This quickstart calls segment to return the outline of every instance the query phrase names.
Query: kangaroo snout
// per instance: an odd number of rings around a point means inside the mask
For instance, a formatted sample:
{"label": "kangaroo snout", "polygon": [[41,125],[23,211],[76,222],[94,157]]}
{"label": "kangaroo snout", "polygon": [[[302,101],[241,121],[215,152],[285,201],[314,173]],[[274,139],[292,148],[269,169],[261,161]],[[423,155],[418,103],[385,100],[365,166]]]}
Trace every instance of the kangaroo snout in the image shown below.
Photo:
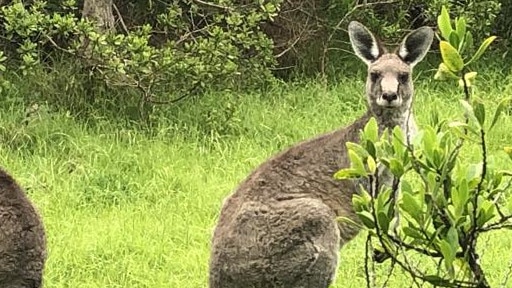
{"label": "kangaroo snout", "polygon": [[398,79],[399,72],[397,72],[395,67],[389,67],[389,65],[383,65],[384,63],[380,63],[380,69],[385,69],[390,71],[381,74],[383,74],[380,81],[373,81],[372,85],[375,85],[376,91],[379,95],[376,103],[380,106],[389,107],[397,107],[401,106],[401,95],[399,95],[399,91],[401,83]]}
{"label": "kangaroo snout", "polygon": [[400,107],[402,103],[401,99],[398,94],[399,93],[393,92],[383,92],[378,98],[376,102],[377,102],[377,106],[378,105],[385,108],[389,108]]}
{"label": "kangaroo snout", "polygon": [[387,101],[390,102],[391,102],[397,99],[398,97],[397,98],[397,93],[392,92],[390,93],[383,93],[382,98]]}

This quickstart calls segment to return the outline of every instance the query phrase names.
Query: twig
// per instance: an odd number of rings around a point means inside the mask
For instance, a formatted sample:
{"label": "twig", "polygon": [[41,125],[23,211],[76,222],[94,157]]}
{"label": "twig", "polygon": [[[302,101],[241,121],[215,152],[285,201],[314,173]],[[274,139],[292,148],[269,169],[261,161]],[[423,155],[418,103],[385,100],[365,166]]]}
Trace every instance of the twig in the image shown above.
{"label": "twig", "polygon": [[202,32],[210,28],[211,27],[206,26],[205,27],[186,32],[186,33],[180,36],[178,40],[176,40],[175,45],[178,45],[185,41],[189,39],[189,36],[192,36],[192,40],[194,35],[194,34]]}
{"label": "twig", "polygon": [[396,267],[396,263],[397,262],[393,261],[391,262],[391,266],[387,274],[387,276],[383,284],[382,285],[383,288],[387,287],[392,274],[393,274],[394,268]]}
{"label": "twig", "polygon": [[[294,49],[294,47],[299,41],[302,37],[307,29],[302,29],[300,33],[296,38],[291,45],[288,46],[288,47],[278,54],[273,57],[276,58],[276,59],[281,57],[292,49]],[[309,16],[308,17],[304,26],[305,27],[307,26],[311,17],[310,18],[309,14],[305,14]]]}
{"label": "twig", "polygon": [[508,215],[508,216],[503,217],[498,221],[494,223],[490,224],[485,227],[479,229],[478,232],[488,232],[494,230],[498,230],[504,228],[512,228],[512,223],[505,223],[508,222],[510,220],[512,220],[512,215]]}
{"label": "twig", "polygon": [[[469,245],[469,247],[462,247],[465,253],[467,252],[469,266],[477,283],[477,288],[491,288],[479,263],[479,257],[476,251],[477,240],[478,236],[477,214],[478,208],[478,197],[482,189],[483,183],[485,180],[487,168],[487,152],[484,129],[481,126],[480,133],[482,153],[482,171],[480,180],[477,186],[477,190],[473,197],[472,226],[469,235],[468,240],[465,244]],[[464,71],[462,71],[462,77],[465,97],[465,101],[470,101],[469,87],[465,77]],[[469,121],[469,117],[465,120]]]}
{"label": "twig", "polygon": [[52,38],[45,34],[44,33],[44,38],[49,41],[51,45],[58,50],[64,52],[68,54],[72,54],[74,55],[76,53],[72,53],[70,50],[63,48],[55,42]]}
{"label": "twig", "polygon": [[367,288],[371,288],[372,278],[370,274],[370,270],[369,265],[370,259],[369,255],[371,249],[372,251],[371,236],[372,235],[368,234],[367,237],[365,244],[365,260],[364,271],[365,269],[366,286]]}
{"label": "twig", "polygon": [[510,179],[506,185],[506,186],[501,189],[502,193],[501,191],[493,200],[495,207],[498,213],[501,218],[506,218],[505,214],[502,211],[500,205],[498,205],[498,201],[499,202],[501,197],[505,194],[504,192],[508,191],[512,185],[512,179]]}
{"label": "twig", "polygon": [[125,23],[123,19],[122,15],[118,9],[117,5],[113,4],[113,7],[116,13],[120,23],[121,23],[121,25],[126,34],[130,33],[129,32]]}
{"label": "twig", "polygon": [[200,0],[192,0],[192,2],[196,2],[196,3],[201,5],[218,9],[226,11],[232,11],[233,9],[233,8],[216,4],[214,3],[207,2]]}

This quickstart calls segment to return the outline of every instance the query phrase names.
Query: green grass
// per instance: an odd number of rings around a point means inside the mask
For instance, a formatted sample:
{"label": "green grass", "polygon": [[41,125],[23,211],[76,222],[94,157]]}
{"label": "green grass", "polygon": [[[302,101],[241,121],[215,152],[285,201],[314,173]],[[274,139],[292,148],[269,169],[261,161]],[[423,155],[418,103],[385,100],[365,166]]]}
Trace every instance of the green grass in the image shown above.
{"label": "green grass", "polygon": [[[79,120],[64,113],[41,110],[33,115],[26,126],[22,125],[24,107],[4,101],[0,116],[0,164],[15,176],[43,215],[49,241],[49,255],[45,276],[46,287],[206,287],[210,236],[223,200],[249,172],[271,155],[298,141],[348,124],[364,112],[363,80],[345,79],[328,87],[315,83],[283,86],[260,94],[231,95],[211,93],[197,103],[188,102],[171,109],[151,133],[104,119]],[[415,105],[419,124],[427,123],[429,113],[436,109],[445,117],[461,117],[461,110],[457,100],[461,95],[457,89],[447,88],[449,84],[432,82],[422,77],[416,85],[417,95]],[[501,232],[482,241],[483,263],[494,285],[501,280],[512,257],[512,234]],[[363,257],[364,253],[364,234],[360,236],[341,250],[341,262],[335,287],[364,287]],[[512,92],[512,78],[496,74],[476,92],[492,109],[500,98]],[[512,144],[512,117],[509,113],[488,137],[491,153],[496,156],[498,165],[507,164],[500,150],[502,146]],[[388,287],[407,287],[411,283],[398,269]],[[233,118],[229,118],[224,106],[226,102],[235,106]],[[466,149],[468,160],[478,160],[475,149]],[[386,264],[376,268],[380,275],[385,273],[390,266]]]}

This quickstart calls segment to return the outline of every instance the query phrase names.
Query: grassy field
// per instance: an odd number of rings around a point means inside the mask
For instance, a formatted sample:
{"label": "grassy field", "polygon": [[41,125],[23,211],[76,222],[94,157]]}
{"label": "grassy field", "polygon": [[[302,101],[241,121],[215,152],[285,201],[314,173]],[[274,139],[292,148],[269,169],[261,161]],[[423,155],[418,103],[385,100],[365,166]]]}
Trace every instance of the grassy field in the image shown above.
{"label": "grassy field", "polygon": [[[24,186],[43,216],[49,241],[49,255],[45,276],[45,287],[206,287],[210,236],[222,201],[250,171],[272,154],[300,140],[346,125],[363,113],[364,106],[362,77],[340,80],[337,84],[326,86],[316,83],[305,83],[278,87],[260,95],[208,94],[198,103],[184,103],[172,110],[151,133],[114,121],[92,116],[85,120],[79,120],[66,114],[41,109],[30,117],[28,125],[23,125],[24,107],[3,100],[0,112],[0,163]],[[454,118],[461,114],[457,99],[462,96],[459,90],[449,88],[449,84],[432,82],[422,75],[416,85],[416,111],[418,123],[428,123],[430,111],[437,110],[442,116]],[[500,284],[512,258],[512,233],[497,233],[481,242],[484,264],[494,285]],[[341,250],[341,266],[334,287],[364,287],[363,256],[363,234]],[[500,98],[512,93],[512,78],[494,72],[491,76],[483,77],[476,92],[492,109]],[[510,113],[488,137],[491,151],[499,165],[507,165],[500,148],[512,144],[512,117]],[[410,281],[397,270],[388,287],[408,287]],[[230,103],[234,110],[233,118],[227,118],[225,103]],[[479,155],[467,148],[467,160],[477,160]],[[384,274],[390,266],[383,265],[376,270]]]}

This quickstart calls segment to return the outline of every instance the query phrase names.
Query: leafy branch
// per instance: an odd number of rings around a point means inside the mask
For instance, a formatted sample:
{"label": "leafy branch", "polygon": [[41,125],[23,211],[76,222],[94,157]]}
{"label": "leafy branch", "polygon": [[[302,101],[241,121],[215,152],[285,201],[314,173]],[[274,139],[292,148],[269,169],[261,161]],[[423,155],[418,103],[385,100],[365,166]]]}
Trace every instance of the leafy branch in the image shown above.
{"label": "leafy branch", "polygon": [[36,0],[27,5],[17,0],[0,8],[0,36],[6,39],[8,55],[0,54],[0,69],[4,69],[4,56],[26,76],[38,68],[47,68],[46,59],[61,55],[74,61],[90,75],[110,86],[132,87],[140,96],[141,105],[174,103],[186,97],[199,94],[200,90],[217,88],[236,89],[242,80],[248,86],[260,84],[271,79],[270,69],[275,63],[271,42],[261,30],[260,24],[277,14],[279,4],[273,0],[238,6],[228,1],[221,4],[205,1],[193,1],[184,5],[179,1],[168,4],[165,11],[155,16],[153,23],[128,28],[116,8],[122,31],[103,31],[87,17],[77,18],[78,4],[74,1],[65,1],[64,6],[60,12],[49,12],[46,1]]}

